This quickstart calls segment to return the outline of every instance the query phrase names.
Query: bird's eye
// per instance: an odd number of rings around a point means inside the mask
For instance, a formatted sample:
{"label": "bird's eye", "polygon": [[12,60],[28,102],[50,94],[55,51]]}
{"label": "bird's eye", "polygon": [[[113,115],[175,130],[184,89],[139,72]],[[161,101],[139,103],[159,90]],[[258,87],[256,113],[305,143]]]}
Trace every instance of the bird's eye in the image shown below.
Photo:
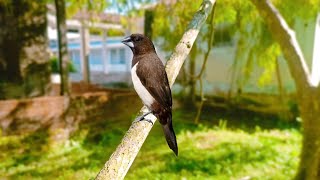
{"label": "bird's eye", "polygon": [[141,37],[137,37],[136,36],[135,41],[137,41],[137,42],[142,40],[142,38]]}

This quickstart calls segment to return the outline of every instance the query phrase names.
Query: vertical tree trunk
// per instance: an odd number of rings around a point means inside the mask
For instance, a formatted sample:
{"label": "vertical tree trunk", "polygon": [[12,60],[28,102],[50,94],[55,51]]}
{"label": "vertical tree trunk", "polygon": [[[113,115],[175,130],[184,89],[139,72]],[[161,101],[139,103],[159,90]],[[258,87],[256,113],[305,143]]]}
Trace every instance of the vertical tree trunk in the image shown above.
{"label": "vertical tree trunk", "polygon": [[189,79],[189,86],[190,90],[189,92],[189,96],[191,100],[191,104],[195,105],[196,91],[196,81],[195,76],[196,64],[197,48],[196,44],[195,43],[192,49],[190,54],[189,71],[190,76]]}
{"label": "vertical tree trunk", "polygon": [[58,52],[59,66],[61,82],[60,87],[60,95],[69,95],[70,91],[69,90],[69,64],[70,64],[69,60],[67,42],[67,33],[66,18],[65,5],[65,1],[63,0],[55,0],[56,14],[58,38]]}
{"label": "vertical tree trunk", "polygon": [[152,38],[152,25],[154,21],[154,12],[150,10],[146,10],[144,16],[145,20],[144,21],[144,34],[150,38],[151,40]]}
{"label": "vertical tree trunk", "polygon": [[235,50],[236,48],[235,54],[235,58],[234,56],[233,61],[234,61],[231,67],[231,73],[230,86],[228,91],[227,98],[228,103],[231,103],[231,101],[237,88],[238,88],[238,82],[237,78],[239,78],[238,73],[239,75],[238,65],[239,67],[239,60],[237,60],[239,55],[238,56],[240,49],[241,40],[239,39],[236,44]]}
{"label": "vertical tree trunk", "polygon": [[281,106],[281,111],[279,113],[279,117],[285,120],[289,120],[289,114],[287,112],[285,94],[286,94],[284,89],[283,86],[281,75],[280,68],[279,59],[276,59],[275,64],[276,62],[275,70],[276,68],[276,75],[278,86],[279,95],[279,99]]}
{"label": "vertical tree trunk", "polygon": [[66,15],[65,4],[64,0],[55,0],[56,12],[57,23],[58,41],[59,64],[61,82],[60,87],[60,95],[68,95],[70,94],[69,81],[69,67],[70,61],[69,63],[68,44],[67,34]]}
{"label": "vertical tree trunk", "polygon": [[48,92],[50,85],[50,65],[48,59],[46,30],[47,26],[46,13],[46,3],[41,1],[36,3],[30,0],[21,0],[17,1],[0,1],[0,81],[0,99],[5,99],[40,96],[40,95],[44,95]]}
{"label": "vertical tree trunk", "polygon": [[298,180],[320,180],[320,100],[319,102],[320,96],[314,87],[309,90],[304,92],[304,95],[301,97],[299,105],[300,113],[302,119],[303,131],[303,136],[302,149],[300,157],[300,162],[298,172],[295,179]]}
{"label": "vertical tree trunk", "polygon": [[90,83],[90,75],[89,58],[89,52],[90,36],[88,28],[85,25],[83,21],[80,29],[81,43],[81,52],[80,50],[81,56],[82,71],[83,81],[86,83]]}

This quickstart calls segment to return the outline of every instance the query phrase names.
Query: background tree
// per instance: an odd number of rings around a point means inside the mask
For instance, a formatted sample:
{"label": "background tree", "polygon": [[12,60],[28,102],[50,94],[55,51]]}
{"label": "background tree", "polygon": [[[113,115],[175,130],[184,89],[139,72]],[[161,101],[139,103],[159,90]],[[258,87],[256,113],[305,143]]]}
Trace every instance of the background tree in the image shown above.
{"label": "background tree", "polygon": [[70,91],[69,82],[69,64],[70,64],[68,51],[67,38],[66,14],[65,4],[65,0],[55,0],[56,15],[57,29],[58,35],[57,33],[58,41],[58,51],[59,67],[59,71],[61,79],[60,88],[60,95],[69,95]]}
{"label": "background tree", "polygon": [[50,81],[50,67],[48,59],[46,29],[47,25],[46,14],[46,1],[37,2],[26,0],[22,0],[20,1],[0,1],[0,84],[0,99],[4,99],[39,96],[44,95],[48,92]]}
{"label": "background tree", "polygon": [[[319,83],[315,84],[311,84],[311,75],[302,52],[295,36],[295,35],[277,9],[272,4],[269,0],[260,1],[256,0],[251,0],[255,5],[266,22],[273,37],[279,44],[281,48],[288,65],[296,86],[300,115],[302,117],[303,133],[303,141],[300,164],[296,179],[302,180],[315,180],[320,178],[320,107],[320,88]],[[318,5],[311,1],[309,3],[314,5]]]}
{"label": "background tree", "polygon": [[[157,45],[162,48],[162,50],[166,52],[170,52],[174,47],[179,40],[178,39],[185,30],[185,25],[192,17],[192,12],[196,11],[196,8],[200,6],[201,1],[186,0],[188,1],[165,1],[158,4],[155,8],[154,17],[155,15],[154,21],[152,25],[153,35],[156,40]],[[187,91],[182,92],[188,94],[188,101],[185,102],[193,105],[196,100],[196,82],[197,82],[195,77],[197,72],[196,69],[197,69],[196,62],[199,55],[204,52],[207,47],[199,44],[209,37],[208,32],[209,27],[206,23],[200,33],[191,51],[187,62],[184,66],[182,75],[185,75],[181,79],[186,81],[180,81],[180,84],[187,87]],[[168,18],[166,15],[171,14],[173,18]],[[166,54],[167,57],[169,54]]]}
{"label": "background tree", "polygon": [[[286,60],[295,83],[295,89],[297,93],[299,108],[303,122],[304,136],[300,167],[297,179],[319,179],[320,154],[319,143],[320,121],[319,102],[314,100],[319,99],[319,87],[310,83],[310,75],[305,58],[298,44],[297,39],[289,26],[293,26],[297,20],[305,21],[316,18],[316,14],[319,10],[319,1],[315,0],[303,1],[283,1],[275,0],[273,1],[285,18],[280,16],[279,11],[274,8],[270,1],[253,1],[257,9],[249,1],[236,1],[231,0],[216,4],[218,16],[214,19],[218,24],[223,22],[228,23],[233,27],[234,31],[232,32],[235,38],[235,44],[237,45],[235,62],[238,69],[234,76],[239,77],[235,81],[237,85],[235,89],[241,89],[247,83],[256,69],[263,68],[257,81],[260,86],[271,81],[271,74],[277,74],[279,78],[279,70],[276,72],[282,57]],[[171,37],[162,42],[162,45],[170,47],[168,42],[173,41],[176,36],[172,34],[179,31],[179,23],[174,27],[170,26],[170,21],[176,21],[181,17],[175,14],[173,20],[167,20],[170,18],[157,18],[163,17],[167,14],[172,14],[176,11],[170,11],[170,7],[160,7],[156,16],[154,25],[157,25],[154,31],[164,37]],[[188,2],[185,6],[193,2]],[[291,13],[294,9],[295,13]],[[160,8],[164,9],[162,12]],[[287,23],[283,20],[286,19]],[[272,37],[276,40],[275,42]]]}

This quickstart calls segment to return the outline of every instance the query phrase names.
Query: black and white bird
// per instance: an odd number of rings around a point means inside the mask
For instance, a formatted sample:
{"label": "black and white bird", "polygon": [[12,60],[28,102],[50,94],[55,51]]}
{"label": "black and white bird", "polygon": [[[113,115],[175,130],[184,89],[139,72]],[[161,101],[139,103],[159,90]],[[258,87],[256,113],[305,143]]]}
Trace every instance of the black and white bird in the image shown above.
{"label": "black and white bird", "polygon": [[147,106],[151,113],[155,115],[159,120],[159,121],[162,126],[166,140],[169,146],[177,156],[178,154],[178,148],[175,134],[172,123],[172,97],[170,88],[166,72],[163,64],[156,53],[155,48],[151,40],[147,37],[141,34],[132,34],[121,41],[126,45],[132,50],[133,54],[131,74],[134,87],[137,93],[142,100],[145,106]]}

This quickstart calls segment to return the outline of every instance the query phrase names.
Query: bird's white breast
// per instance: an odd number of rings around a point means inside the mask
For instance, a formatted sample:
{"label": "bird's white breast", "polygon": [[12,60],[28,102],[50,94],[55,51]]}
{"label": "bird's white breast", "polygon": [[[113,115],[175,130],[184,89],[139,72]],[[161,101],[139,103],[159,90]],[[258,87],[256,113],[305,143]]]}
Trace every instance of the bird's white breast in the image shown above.
{"label": "bird's white breast", "polygon": [[132,67],[131,72],[132,79],[134,87],[137,93],[142,100],[145,105],[146,105],[149,109],[151,105],[155,100],[145,87],[144,87],[136,73],[136,69],[139,62]]}

